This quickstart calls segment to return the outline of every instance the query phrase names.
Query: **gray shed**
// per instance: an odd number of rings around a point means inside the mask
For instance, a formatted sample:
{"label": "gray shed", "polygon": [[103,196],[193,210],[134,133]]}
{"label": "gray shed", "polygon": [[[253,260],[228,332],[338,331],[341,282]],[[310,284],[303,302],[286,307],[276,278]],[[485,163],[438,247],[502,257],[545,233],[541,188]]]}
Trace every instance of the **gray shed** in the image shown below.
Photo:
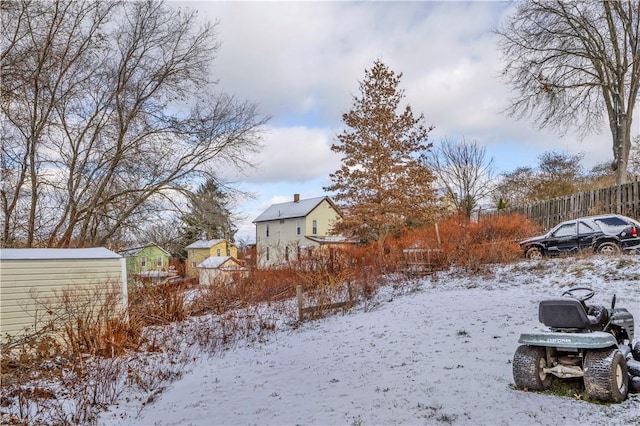
{"label": "gray shed", "polygon": [[121,288],[122,303],[125,310],[127,303],[126,263],[123,257],[105,248],[61,249],[43,248],[45,249],[0,249],[0,340],[4,341],[8,335],[14,338],[26,333],[37,332],[41,320],[46,314],[36,301],[48,298],[53,298],[64,290],[90,291],[97,288],[110,289],[114,286]]}

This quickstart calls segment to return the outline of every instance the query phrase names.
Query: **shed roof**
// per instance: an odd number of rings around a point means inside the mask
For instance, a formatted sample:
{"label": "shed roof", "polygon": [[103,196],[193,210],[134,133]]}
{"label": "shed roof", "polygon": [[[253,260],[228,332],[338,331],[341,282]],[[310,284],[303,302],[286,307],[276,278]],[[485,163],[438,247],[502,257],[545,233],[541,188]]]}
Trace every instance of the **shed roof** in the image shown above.
{"label": "shed roof", "polygon": [[326,199],[337,211],[337,208],[328,196],[318,197],[282,203],[274,204],[268,208],[252,222],[255,223],[274,220],[287,219],[301,217],[305,217],[323,201]]}
{"label": "shed roof", "polygon": [[240,264],[236,259],[231,256],[211,256],[206,259],[197,266],[198,268],[211,269],[216,269],[221,267],[225,263],[230,260],[238,265]]}
{"label": "shed roof", "polygon": [[121,258],[119,254],[102,247],[95,248],[6,248],[0,249],[0,259],[5,260],[55,260],[84,259],[98,259]]}

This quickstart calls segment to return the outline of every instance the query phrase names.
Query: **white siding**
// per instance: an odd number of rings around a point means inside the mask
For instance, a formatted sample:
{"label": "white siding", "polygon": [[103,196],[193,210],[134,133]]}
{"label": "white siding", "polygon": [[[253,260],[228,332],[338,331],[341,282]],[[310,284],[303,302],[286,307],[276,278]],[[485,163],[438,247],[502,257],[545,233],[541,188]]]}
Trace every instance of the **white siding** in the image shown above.
{"label": "white siding", "polygon": [[[341,218],[328,200],[323,200],[305,217],[299,217],[261,222],[256,222],[257,267],[262,268],[274,267],[286,263],[286,248],[289,247],[289,262],[297,259],[298,247],[306,249],[317,247],[319,244],[305,237],[310,236],[327,236],[334,225]],[[313,220],[317,220],[317,232],[313,235]],[[301,228],[301,234],[297,235],[298,224]],[[269,225],[269,237],[266,236],[266,229]],[[266,256],[267,248],[269,252],[269,260]]]}
{"label": "white siding", "polygon": [[54,259],[44,259],[37,256],[30,259],[26,256],[7,256],[7,253],[17,250],[5,250],[0,261],[0,332],[3,340],[6,335],[17,336],[25,332],[26,328],[36,332],[38,320],[44,318],[46,312],[35,302],[52,300],[65,289],[81,290],[91,290],[101,287],[106,291],[114,286],[120,289],[123,306],[126,306],[127,297],[126,288],[126,266],[123,258],[111,252],[108,257],[83,259],[76,256],[69,259],[60,258],[58,251]]}

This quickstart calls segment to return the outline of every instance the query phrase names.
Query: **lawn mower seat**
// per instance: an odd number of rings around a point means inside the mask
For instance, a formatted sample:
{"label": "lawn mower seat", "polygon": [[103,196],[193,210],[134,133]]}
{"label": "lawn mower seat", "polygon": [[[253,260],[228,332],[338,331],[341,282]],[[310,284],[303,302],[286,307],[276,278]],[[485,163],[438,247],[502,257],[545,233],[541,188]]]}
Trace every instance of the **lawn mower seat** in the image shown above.
{"label": "lawn mower seat", "polygon": [[545,325],[553,329],[575,329],[582,330],[598,328],[601,324],[603,320],[603,312],[607,309],[598,310],[598,312],[593,311],[598,315],[588,315],[584,305],[581,301],[571,298],[564,298],[560,299],[545,300],[540,302],[539,307],[539,321]]}

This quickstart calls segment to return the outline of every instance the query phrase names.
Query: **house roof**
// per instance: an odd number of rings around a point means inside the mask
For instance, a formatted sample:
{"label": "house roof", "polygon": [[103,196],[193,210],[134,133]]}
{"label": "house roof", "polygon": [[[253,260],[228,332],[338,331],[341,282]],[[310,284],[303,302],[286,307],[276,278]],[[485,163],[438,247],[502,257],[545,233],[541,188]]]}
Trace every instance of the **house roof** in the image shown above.
{"label": "house roof", "polygon": [[125,257],[129,257],[136,256],[144,249],[150,246],[154,246],[161,250],[162,251],[168,256],[170,256],[170,253],[155,243],[149,243],[143,246],[130,248],[120,251],[118,253]]}
{"label": "house roof", "polygon": [[[221,242],[222,242],[226,241],[222,239],[214,239],[210,240],[199,240],[185,247],[187,249],[208,249],[212,247]],[[229,243],[227,244],[234,245],[234,244],[230,242],[226,242]]]}
{"label": "house roof", "polygon": [[307,199],[276,204],[272,205],[268,208],[253,221],[253,223],[301,217],[305,217],[323,201],[327,200],[337,212],[338,209],[328,196],[321,196]]}
{"label": "house roof", "polygon": [[206,259],[197,266],[198,268],[211,269],[215,269],[219,268],[223,265],[230,260],[238,265],[240,265],[238,261],[234,258],[230,256],[211,256]]}
{"label": "house roof", "polygon": [[22,248],[10,249],[6,248],[0,249],[0,259],[5,260],[35,260],[92,259],[120,258],[123,256],[102,247],[96,248]]}

